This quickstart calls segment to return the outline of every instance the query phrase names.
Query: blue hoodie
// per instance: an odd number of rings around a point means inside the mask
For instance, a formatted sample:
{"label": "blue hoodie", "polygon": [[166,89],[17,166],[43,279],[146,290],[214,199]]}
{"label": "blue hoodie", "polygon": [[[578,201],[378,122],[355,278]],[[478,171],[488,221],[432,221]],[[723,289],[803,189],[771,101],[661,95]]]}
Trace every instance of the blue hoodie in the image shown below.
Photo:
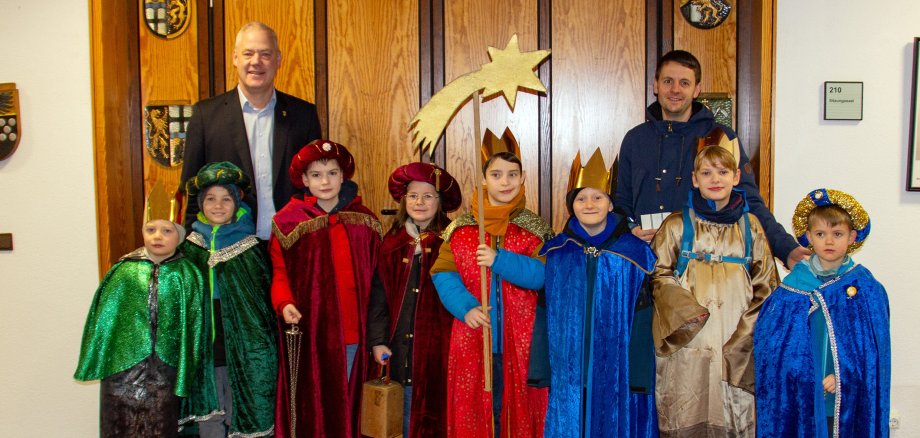
{"label": "blue hoodie", "polygon": [[[642,214],[667,213],[682,210],[688,198],[688,193],[692,188],[692,173],[696,150],[697,139],[705,136],[717,125],[711,111],[700,103],[693,102],[691,118],[686,122],[663,121],[660,103],[655,102],[647,109],[647,121],[630,130],[624,138],[619,154],[619,168],[614,206],[634,224],[638,224]],[[763,226],[774,254],[785,262],[790,252],[798,246],[797,242],[776,220],[764,203],[749,166],[749,160],[742,146],[740,159],[741,179],[736,188],[744,191],[751,211],[759,220]],[[721,126],[731,139],[737,135],[729,128]],[[656,191],[656,181],[661,189]]]}

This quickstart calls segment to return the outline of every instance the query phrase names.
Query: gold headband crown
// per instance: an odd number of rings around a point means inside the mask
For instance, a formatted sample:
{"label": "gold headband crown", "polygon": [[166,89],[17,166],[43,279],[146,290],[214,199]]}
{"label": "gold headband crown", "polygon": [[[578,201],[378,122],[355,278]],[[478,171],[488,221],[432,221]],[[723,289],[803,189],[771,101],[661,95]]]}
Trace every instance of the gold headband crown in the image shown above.
{"label": "gold headband crown", "polygon": [[807,236],[808,226],[808,217],[813,210],[820,206],[835,205],[847,212],[852,222],[853,230],[857,232],[856,240],[848,246],[848,255],[861,248],[871,229],[871,222],[867,212],[859,202],[850,194],[839,190],[823,188],[819,188],[810,192],[797,204],[792,220],[793,232],[799,244],[810,249],[812,245]]}
{"label": "gold headband crown", "polygon": [[737,136],[733,139],[729,141],[728,134],[720,127],[716,127],[705,136],[698,139],[697,144],[697,154],[708,146],[718,146],[728,151],[734,158],[736,166],[740,166],[740,160],[741,156],[740,151],[740,144]]}
{"label": "gold headband crown", "polygon": [[575,189],[589,187],[597,189],[609,194],[610,189],[611,173],[610,169],[605,166],[603,155],[598,147],[587,162],[583,167],[580,155],[580,151],[577,152],[572,164],[567,191],[571,191]]}
{"label": "gold headband crown", "polygon": [[503,152],[510,152],[519,158],[521,157],[520,150],[518,143],[510,129],[506,128],[500,139],[491,130],[486,129],[481,147],[481,162],[483,166],[495,154]]}
{"label": "gold headband crown", "polygon": [[146,198],[144,214],[144,223],[154,220],[162,219],[177,223],[181,223],[181,202],[177,196],[177,192],[169,192],[161,181],[157,181],[151,189]]}

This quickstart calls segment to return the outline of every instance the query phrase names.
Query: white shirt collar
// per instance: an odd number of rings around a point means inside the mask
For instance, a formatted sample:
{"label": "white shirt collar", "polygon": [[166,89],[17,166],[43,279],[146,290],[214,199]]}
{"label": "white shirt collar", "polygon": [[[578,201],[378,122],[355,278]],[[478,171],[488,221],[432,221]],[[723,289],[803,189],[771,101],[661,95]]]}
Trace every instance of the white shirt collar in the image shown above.
{"label": "white shirt collar", "polygon": [[265,107],[261,109],[256,109],[249,101],[239,86],[236,86],[240,100],[241,107],[244,112],[247,110],[247,106],[254,112],[260,112],[266,110],[273,110],[275,106],[277,99],[277,94],[276,90],[273,90],[271,99]]}

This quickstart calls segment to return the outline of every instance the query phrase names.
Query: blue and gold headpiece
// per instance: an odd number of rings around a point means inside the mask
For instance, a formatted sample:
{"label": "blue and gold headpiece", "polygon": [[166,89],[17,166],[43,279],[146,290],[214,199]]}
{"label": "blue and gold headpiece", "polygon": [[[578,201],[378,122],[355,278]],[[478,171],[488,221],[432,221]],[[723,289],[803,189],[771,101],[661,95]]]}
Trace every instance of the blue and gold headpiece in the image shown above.
{"label": "blue and gold headpiece", "polygon": [[819,188],[808,193],[797,205],[792,220],[793,231],[800,245],[807,247],[811,246],[806,234],[808,227],[808,217],[811,211],[819,206],[836,205],[845,210],[851,217],[854,229],[857,233],[856,240],[849,247],[847,252],[852,253],[861,247],[870,232],[870,220],[868,214],[854,197],[842,191],[831,189]]}

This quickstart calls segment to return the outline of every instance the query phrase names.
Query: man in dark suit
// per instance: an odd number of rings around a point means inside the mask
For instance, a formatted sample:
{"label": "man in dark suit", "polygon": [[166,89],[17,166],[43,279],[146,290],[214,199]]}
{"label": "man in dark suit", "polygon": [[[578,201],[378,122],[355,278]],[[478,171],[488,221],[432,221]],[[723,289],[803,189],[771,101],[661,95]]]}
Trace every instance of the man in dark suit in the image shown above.
{"label": "man in dark suit", "polygon": [[[316,109],[313,104],[274,89],[274,78],[282,59],[276,33],[268,26],[259,22],[252,22],[243,26],[238,33],[232,58],[239,77],[239,84],[234,90],[196,103],[187,131],[186,149],[181,178],[183,188],[186,181],[195,175],[202,166],[210,162],[228,161],[237,165],[252,178],[255,193],[246,193],[242,200],[252,207],[258,238],[267,240],[271,231],[271,219],[275,212],[287,203],[294,191],[288,172],[292,157],[307,143],[321,137],[321,129]],[[185,223],[189,227],[199,211],[197,200],[188,199]]]}

